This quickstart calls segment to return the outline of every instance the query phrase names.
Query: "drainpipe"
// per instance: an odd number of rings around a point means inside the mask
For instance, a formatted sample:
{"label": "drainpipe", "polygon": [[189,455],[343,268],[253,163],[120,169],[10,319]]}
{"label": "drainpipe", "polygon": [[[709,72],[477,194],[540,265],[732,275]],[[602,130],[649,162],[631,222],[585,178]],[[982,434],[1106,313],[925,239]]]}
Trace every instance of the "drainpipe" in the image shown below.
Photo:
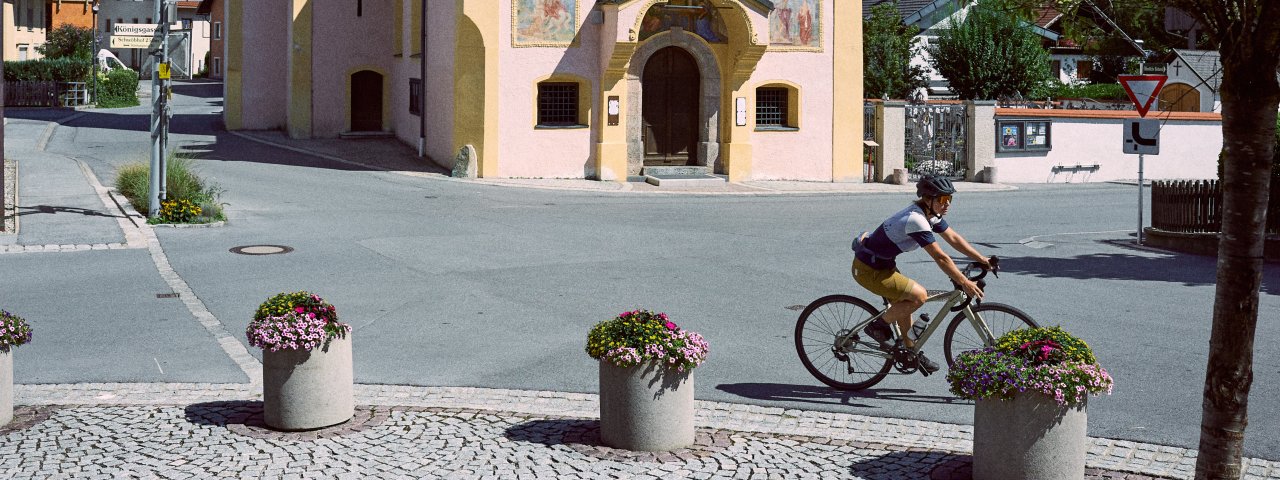
{"label": "drainpipe", "polygon": [[427,16],[429,0],[422,0],[421,16],[420,25],[421,43],[420,64],[421,68],[420,77],[420,96],[419,101],[420,133],[418,141],[418,157],[425,157],[426,122],[427,68],[428,36],[427,26],[428,28]]}

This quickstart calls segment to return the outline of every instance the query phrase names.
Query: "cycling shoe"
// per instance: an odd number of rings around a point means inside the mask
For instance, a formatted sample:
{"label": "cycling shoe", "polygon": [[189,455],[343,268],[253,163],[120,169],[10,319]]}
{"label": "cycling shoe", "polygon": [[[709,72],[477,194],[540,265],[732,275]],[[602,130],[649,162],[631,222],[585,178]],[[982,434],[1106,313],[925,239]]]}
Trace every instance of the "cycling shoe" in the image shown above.
{"label": "cycling shoe", "polygon": [[892,329],[886,323],[880,320],[875,320],[864,329],[864,332],[870,337],[879,343],[879,349],[887,352],[892,350],[894,345]]}

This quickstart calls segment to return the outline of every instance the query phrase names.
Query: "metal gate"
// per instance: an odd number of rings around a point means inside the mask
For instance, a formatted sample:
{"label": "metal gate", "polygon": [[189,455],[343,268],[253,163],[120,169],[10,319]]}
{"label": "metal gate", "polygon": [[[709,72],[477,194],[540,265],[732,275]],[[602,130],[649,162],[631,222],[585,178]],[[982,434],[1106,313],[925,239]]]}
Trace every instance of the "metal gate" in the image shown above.
{"label": "metal gate", "polygon": [[941,175],[954,178],[962,178],[966,175],[965,140],[965,105],[908,104],[905,108],[906,138],[905,165],[913,181],[924,175]]}

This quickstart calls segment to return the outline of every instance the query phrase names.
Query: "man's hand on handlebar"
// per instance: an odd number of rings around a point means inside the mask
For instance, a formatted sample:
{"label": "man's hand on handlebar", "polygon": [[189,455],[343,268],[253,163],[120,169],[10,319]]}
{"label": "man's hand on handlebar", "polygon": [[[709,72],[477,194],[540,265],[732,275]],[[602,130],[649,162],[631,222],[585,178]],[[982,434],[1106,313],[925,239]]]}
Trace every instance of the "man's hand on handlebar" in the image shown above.
{"label": "man's hand on handlebar", "polygon": [[983,291],[977,283],[966,278],[962,283],[959,284],[960,289],[966,294],[972,298],[981,300],[983,297]]}

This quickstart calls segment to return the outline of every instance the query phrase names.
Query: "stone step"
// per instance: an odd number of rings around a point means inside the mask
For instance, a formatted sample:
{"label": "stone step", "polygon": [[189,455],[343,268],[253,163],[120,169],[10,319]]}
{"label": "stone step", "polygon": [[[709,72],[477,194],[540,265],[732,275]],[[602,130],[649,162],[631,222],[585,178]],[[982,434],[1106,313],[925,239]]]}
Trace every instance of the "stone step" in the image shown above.
{"label": "stone step", "polygon": [[710,187],[723,186],[728,183],[725,178],[721,176],[717,176],[706,174],[701,175],[644,175],[645,181],[650,184],[661,187]]}
{"label": "stone step", "polygon": [[642,169],[642,175],[651,176],[677,176],[700,175],[708,175],[711,173],[708,167],[704,166],[647,166]]}
{"label": "stone step", "polygon": [[340,138],[347,139],[370,139],[393,138],[395,133],[391,132],[370,131],[361,131],[357,132],[346,132],[340,133]]}

